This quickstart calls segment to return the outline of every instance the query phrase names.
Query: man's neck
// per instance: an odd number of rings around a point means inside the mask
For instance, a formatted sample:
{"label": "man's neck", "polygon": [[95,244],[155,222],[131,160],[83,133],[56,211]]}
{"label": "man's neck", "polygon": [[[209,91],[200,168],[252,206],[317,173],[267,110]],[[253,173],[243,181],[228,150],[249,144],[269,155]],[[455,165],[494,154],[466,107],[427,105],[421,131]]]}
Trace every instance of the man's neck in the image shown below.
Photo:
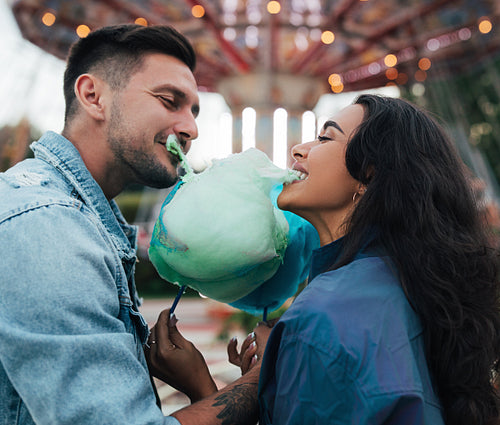
{"label": "man's neck", "polygon": [[66,128],[60,133],[73,144],[79,152],[84,163],[90,173],[103,191],[107,199],[111,200],[123,190],[124,186],[123,179],[119,172],[119,168],[114,166],[113,161],[113,157],[110,153],[106,142],[102,135],[98,132],[91,129],[83,130],[78,131],[74,129],[69,130]]}

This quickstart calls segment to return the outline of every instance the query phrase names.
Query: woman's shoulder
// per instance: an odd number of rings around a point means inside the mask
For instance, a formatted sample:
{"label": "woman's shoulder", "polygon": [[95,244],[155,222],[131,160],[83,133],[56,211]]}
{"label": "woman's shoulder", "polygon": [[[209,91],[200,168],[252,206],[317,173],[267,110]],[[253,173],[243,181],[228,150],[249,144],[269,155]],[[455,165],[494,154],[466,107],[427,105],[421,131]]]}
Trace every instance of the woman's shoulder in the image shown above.
{"label": "woman's shoulder", "polygon": [[354,261],[344,267],[318,275],[299,295],[282,319],[289,331],[310,339],[319,338],[341,344],[354,345],[360,343],[358,334],[371,335],[378,335],[381,329],[392,329],[395,334],[408,334],[409,338],[420,334],[421,330],[420,322],[411,307],[400,284],[395,270],[387,258],[379,257],[366,257]]}
{"label": "woman's shoulder", "polygon": [[[388,257],[372,256],[365,256],[335,270],[331,270],[320,274],[314,278],[297,299],[298,305],[309,302],[307,300],[314,299],[318,302],[328,305],[343,304],[351,300],[356,303],[365,303],[378,304],[383,299],[389,298],[394,299],[405,299],[396,268]],[[349,307],[356,309],[356,304]]]}

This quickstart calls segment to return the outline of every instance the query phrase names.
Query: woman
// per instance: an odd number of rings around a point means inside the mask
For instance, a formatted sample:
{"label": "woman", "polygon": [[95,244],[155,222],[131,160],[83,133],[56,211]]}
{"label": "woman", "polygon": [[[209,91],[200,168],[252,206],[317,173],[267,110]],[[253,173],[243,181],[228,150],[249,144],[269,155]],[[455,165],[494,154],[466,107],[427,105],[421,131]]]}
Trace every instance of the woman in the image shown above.
{"label": "woman", "polygon": [[[286,186],[278,198],[278,207],[294,212],[312,223],[320,235],[321,247],[314,254],[309,284],[272,330],[263,360],[259,392],[261,424],[478,424],[497,423],[500,408],[493,381],[499,368],[500,332],[497,255],[487,244],[488,236],[478,212],[465,169],[454,148],[439,126],[430,116],[404,100],[368,95],[363,95],[324,125],[317,140],[293,147],[294,168],[302,173],[303,179]],[[266,333],[261,325],[255,332]]]}

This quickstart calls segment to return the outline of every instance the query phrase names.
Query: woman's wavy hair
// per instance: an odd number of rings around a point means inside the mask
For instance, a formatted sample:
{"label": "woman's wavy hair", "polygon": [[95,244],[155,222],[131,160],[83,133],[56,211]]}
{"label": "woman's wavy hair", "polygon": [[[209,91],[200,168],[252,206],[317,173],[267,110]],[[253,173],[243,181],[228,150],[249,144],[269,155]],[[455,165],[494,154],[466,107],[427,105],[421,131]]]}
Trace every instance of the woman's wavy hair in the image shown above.
{"label": "woman's wavy hair", "polygon": [[366,190],[346,224],[345,249],[342,257],[333,268],[337,268],[351,261],[361,245],[365,234],[374,228],[380,229],[380,240],[397,268],[404,292],[423,323],[428,363],[444,412],[446,424],[480,425],[498,423],[499,400],[494,381],[499,370],[500,326],[498,271],[498,255],[494,249],[489,248],[487,227],[476,202],[468,173],[455,148],[439,124],[427,113],[404,100],[373,95],[362,95],[354,102],[364,107],[364,119],[349,142],[346,153],[346,166],[351,175],[366,186]]}

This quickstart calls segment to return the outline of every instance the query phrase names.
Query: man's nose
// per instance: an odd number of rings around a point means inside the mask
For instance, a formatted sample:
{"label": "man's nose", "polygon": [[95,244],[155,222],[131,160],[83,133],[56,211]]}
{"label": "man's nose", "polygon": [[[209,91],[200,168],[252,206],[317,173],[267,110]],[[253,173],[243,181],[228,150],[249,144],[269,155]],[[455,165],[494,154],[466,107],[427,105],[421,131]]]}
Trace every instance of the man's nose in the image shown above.
{"label": "man's nose", "polygon": [[174,132],[178,138],[185,141],[185,151],[187,152],[191,145],[191,140],[198,138],[198,128],[196,123],[195,118],[191,112],[183,114],[183,115],[179,120],[174,127]]}

